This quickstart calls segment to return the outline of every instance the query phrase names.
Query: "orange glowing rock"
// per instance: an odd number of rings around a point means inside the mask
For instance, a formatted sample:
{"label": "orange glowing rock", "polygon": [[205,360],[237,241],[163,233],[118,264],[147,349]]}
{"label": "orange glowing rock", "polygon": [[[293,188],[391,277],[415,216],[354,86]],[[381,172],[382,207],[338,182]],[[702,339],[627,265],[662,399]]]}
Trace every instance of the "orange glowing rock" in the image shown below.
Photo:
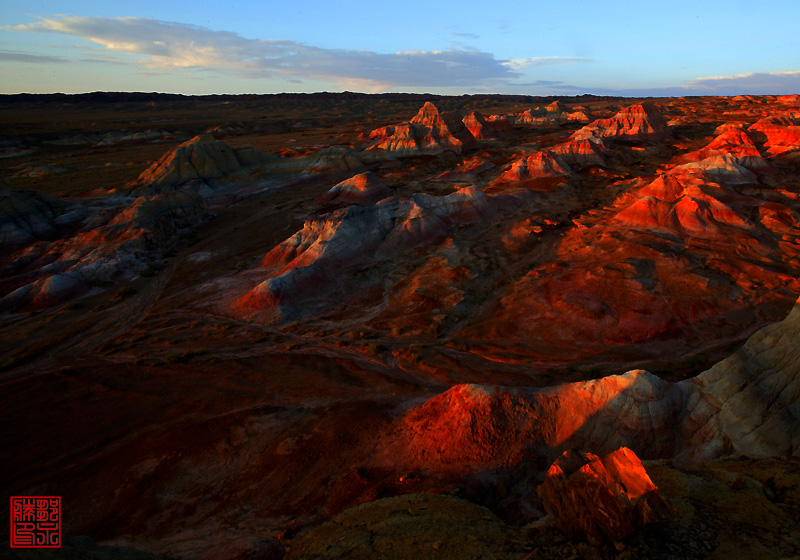
{"label": "orange glowing rock", "polygon": [[437,176],[437,180],[452,181],[468,181],[472,182],[476,181],[478,175],[486,171],[495,167],[495,164],[487,160],[485,154],[473,157],[465,161],[454,170],[450,170],[443,172]]}
{"label": "orange glowing rock", "polygon": [[800,126],[795,126],[793,120],[787,117],[772,117],[762,119],[750,126],[749,131],[758,140],[764,140],[768,155],[774,156],[788,152],[797,151],[800,144]]}
{"label": "orange glowing rock", "polygon": [[479,111],[475,111],[463,118],[463,123],[475,139],[480,140],[486,140],[498,138],[506,136],[512,132],[511,126],[507,119],[503,118],[499,118],[495,120],[487,120]]}
{"label": "orange glowing rock", "polygon": [[572,113],[566,114],[566,119],[569,121],[584,122],[588,122],[591,120],[585,111],[576,111]]}
{"label": "orange glowing rock", "polygon": [[745,131],[737,127],[731,127],[725,128],[724,125],[717,128],[718,136],[703,149],[685,155],[685,159],[692,161],[699,161],[713,157],[733,157],[736,164],[751,169],[763,169],[769,166],[754,143],[752,137]]}
{"label": "orange glowing rock", "polygon": [[623,109],[610,119],[599,119],[585,126],[573,135],[574,140],[591,137],[608,138],[617,138],[622,137],[655,140],[663,139],[669,135],[669,130],[666,122],[654,105],[646,103],[634,105]]}
{"label": "orange glowing rock", "polygon": [[606,164],[603,154],[605,146],[602,138],[586,137],[584,138],[574,138],[564,143],[551,147],[549,151],[562,157],[570,166],[579,167],[586,167],[595,166],[604,167]]}
{"label": "orange glowing rock", "polygon": [[715,182],[733,185],[740,184],[748,184],[757,183],[757,179],[755,175],[737,162],[737,158],[731,155],[714,155],[699,161],[689,163],[677,166],[669,172],[673,175],[683,175],[702,174],[710,180]]}
{"label": "orange glowing rock", "polygon": [[514,161],[509,169],[496,179],[495,183],[501,183],[518,182],[545,177],[550,177],[569,176],[571,172],[569,165],[559,156],[549,151],[545,150],[536,153],[530,156],[524,157]]}
{"label": "orange glowing rock", "polygon": [[534,218],[528,218],[514,225],[510,232],[503,237],[502,242],[509,250],[515,251],[519,251],[523,249],[529,241],[535,239],[537,235],[543,231],[542,227],[539,223],[544,221]]}
{"label": "orange glowing rock", "polygon": [[454,113],[440,112],[432,103],[426,102],[413,119],[409,122],[377,129],[369,136],[379,142],[364,152],[365,158],[376,160],[402,156],[411,156],[423,154],[435,155],[448,150],[460,154],[464,148],[475,144],[475,139],[461,120],[461,116]]}
{"label": "orange glowing rock", "polygon": [[319,205],[333,205],[344,206],[355,204],[366,206],[373,204],[382,199],[392,195],[393,191],[388,187],[372,172],[358,174],[337,184],[314,202]]}
{"label": "orange glowing rock", "polygon": [[565,120],[564,107],[558,100],[546,106],[529,109],[516,115],[514,119],[517,124],[524,124],[550,128],[557,126]]}
{"label": "orange glowing rock", "polygon": [[674,517],[677,511],[653,483],[636,454],[625,446],[601,458],[591,453],[568,450],[558,458],[548,470],[545,481],[537,490],[546,509],[553,517],[557,526],[570,538],[587,539],[591,544],[600,545],[606,540],[617,541],[626,537],[642,526]]}
{"label": "orange glowing rock", "polygon": [[451,468],[457,470],[484,468],[501,464],[513,464],[518,462],[523,451],[520,441],[541,443],[545,429],[539,422],[540,407],[526,399],[523,395],[510,393],[496,388],[473,384],[465,384],[456,386],[409,411],[403,419],[403,428],[407,436],[407,456],[412,458],[429,467],[444,470]]}

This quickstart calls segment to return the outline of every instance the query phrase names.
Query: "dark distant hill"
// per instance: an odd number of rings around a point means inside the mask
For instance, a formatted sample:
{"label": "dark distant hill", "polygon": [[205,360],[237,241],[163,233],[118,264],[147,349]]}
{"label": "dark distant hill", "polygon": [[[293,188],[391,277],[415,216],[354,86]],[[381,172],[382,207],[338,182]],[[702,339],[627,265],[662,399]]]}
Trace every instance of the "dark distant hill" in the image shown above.
{"label": "dark distant hill", "polygon": [[20,103],[95,104],[129,102],[143,102],[188,99],[238,100],[247,99],[308,100],[306,101],[339,99],[358,100],[383,100],[405,102],[418,100],[422,103],[427,100],[460,99],[474,101],[499,101],[540,104],[552,102],[558,99],[571,99],[586,102],[602,100],[614,100],[623,98],[587,94],[569,97],[563,96],[544,96],[489,94],[466,94],[459,96],[451,96],[422,93],[394,93],[372,94],[345,91],[340,92],[253,94],[188,95],[150,92],[96,92],[76,94],[54,93],[39,94],[25,93],[0,95],[0,103]]}

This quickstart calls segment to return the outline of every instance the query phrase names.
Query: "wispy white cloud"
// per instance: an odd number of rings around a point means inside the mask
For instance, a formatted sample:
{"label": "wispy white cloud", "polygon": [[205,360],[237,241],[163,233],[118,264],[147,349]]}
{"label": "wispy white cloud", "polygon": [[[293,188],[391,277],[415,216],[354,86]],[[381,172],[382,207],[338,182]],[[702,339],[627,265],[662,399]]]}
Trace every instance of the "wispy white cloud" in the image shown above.
{"label": "wispy white cloud", "polygon": [[783,95],[800,93],[800,70],[747,73],[719,76],[702,77],[690,80],[681,84],[642,88],[614,88],[577,85],[560,82],[539,81],[531,84],[513,84],[517,86],[542,86],[548,88],[554,93],[569,95],[588,93],[603,95],[635,97],[674,97],[694,95],[701,96],[770,95]]}
{"label": "wispy white cloud", "polygon": [[701,77],[688,82],[682,86],[690,90],[707,91],[709,95],[765,94],[791,94],[800,92],[800,70],[792,70],[788,71],[782,71],[747,73],[722,76]]}
{"label": "wispy white cloud", "polygon": [[454,48],[438,51],[419,50],[393,53],[338,49],[325,49],[287,40],[267,40],[249,39],[232,32],[216,31],[198,26],[134,17],[104,18],[60,15],[52,17],[42,17],[34,23],[3,28],[24,32],[57,33],[78,37],[100,46],[103,50],[135,57],[142,69],[150,71],[207,70],[253,78],[312,79],[359,87],[374,91],[395,86],[414,87],[471,87],[489,84],[502,84],[519,76],[517,69],[510,61],[498,60],[492,54],[473,49]]}
{"label": "wispy white cloud", "polygon": [[480,38],[480,36],[476,34],[470,33],[457,32],[453,32],[452,31],[451,36],[470,39],[474,39],[476,40]]}
{"label": "wispy white cloud", "polygon": [[532,67],[575,64],[591,62],[592,59],[581,57],[569,57],[551,56],[549,57],[539,57],[517,58],[512,58],[502,63],[505,66],[516,71]]}

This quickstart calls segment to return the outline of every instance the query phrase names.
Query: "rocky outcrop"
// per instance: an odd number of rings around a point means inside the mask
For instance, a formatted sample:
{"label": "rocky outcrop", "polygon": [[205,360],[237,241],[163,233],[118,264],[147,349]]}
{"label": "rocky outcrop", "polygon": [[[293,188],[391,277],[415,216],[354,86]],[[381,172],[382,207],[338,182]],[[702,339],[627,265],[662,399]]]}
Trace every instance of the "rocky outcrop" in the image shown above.
{"label": "rocky outcrop", "polygon": [[263,173],[304,175],[322,173],[360,172],[364,170],[363,163],[352,149],[345,146],[334,145],[301,157],[283,157],[258,151],[250,147],[234,148],[222,141],[216,140],[209,133],[196,137],[180,145],[166,154],[122,190],[130,195],[148,195],[188,187],[204,196],[214,196],[222,185],[246,182]]}
{"label": "rocky outcrop", "polygon": [[494,120],[487,120],[479,111],[474,111],[462,119],[464,124],[471,134],[477,140],[489,140],[501,138],[508,136],[512,131],[511,125],[506,118],[498,118]]}
{"label": "rocky outcrop", "polygon": [[513,133],[513,127],[511,121],[507,115],[489,115],[484,119],[488,122],[489,130],[493,133],[496,138],[505,138]]}
{"label": "rocky outcrop", "polygon": [[377,129],[369,136],[378,142],[363,153],[366,158],[375,160],[418,155],[435,155],[448,150],[460,154],[462,150],[475,145],[475,139],[457,114],[448,112],[440,113],[432,103],[427,102],[410,122]]}
{"label": "rocky outcrop", "polygon": [[478,178],[480,174],[494,168],[495,164],[486,159],[486,154],[481,154],[464,161],[454,170],[445,171],[436,177],[437,180],[463,182],[475,182]]}
{"label": "rocky outcrop", "polygon": [[163,156],[146,170],[127,188],[134,193],[144,188],[157,192],[174,189],[178,186],[191,181],[198,181],[202,182],[240,171],[243,165],[237,157],[236,150],[224,142],[216,140],[210,135],[200,135],[180,145]]}
{"label": "rocky outcrop", "polygon": [[123,143],[144,142],[148,142],[162,140],[166,140],[171,138],[171,134],[165,131],[149,130],[150,129],[138,132],[114,132],[106,134],[96,145],[99,146],[109,146]]}
{"label": "rocky outcrop", "polygon": [[528,218],[515,224],[507,234],[502,238],[502,242],[507,249],[515,252],[520,251],[543,230],[542,226],[543,220],[535,218]]}
{"label": "rocky outcrop", "polygon": [[786,118],[769,117],[759,120],[748,128],[749,132],[758,140],[764,142],[766,151],[769,156],[776,156],[798,151],[800,144],[800,126],[796,126],[793,120]]}
{"label": "rocky outcrop", "polygon": [[605,541],[618,542],[643,526],[674,517],[678,513],[651,480],[638,457],[630,449],[623,447],[602,457],[573,450],[566,451],[548,469],[544,483],[539,487],[538,492],[547,511],[553,518],[557,527],[569,538],[585,539],[596,546],[601,546]]}
{"label": "rocky outcrop", "polygon": [[205,213],[205,207],[202,197],[190,191],[176,191],[150,197],[139,197],[127,208],[110,221],[107,227],[85,236],[97,240],[98,245],[117,252],[124,244],[126,248],[138,251],[151,250],[164,247],[179,231],[193,226],[201,221]]}
{"label": "rocky outcrop", "polygon": [[565,114],[566,121],[577,122],[587,122],[587,124],[591,120],[586,111],[573,111],[575,112]]}
{"label": "rocky outcrop", "polygon": [[782,322],[764,327],[749,338],[745,344],[731,356],[694,378],[680,383],[682,392],[687,395],[680,431],[686,442],[677,458],[686,461],[696,461],[728,454],[737,454],[756,457],[783,456],[800,456],[800,353],[796,344],[800,337],[800,301]]}
{"label": "rocky outcrop", "polygon": [[332,145],[302,157],[292,158],[282,158],[272,163],[268,170],[273,173],[290,173],[302,175],[308,175],[322,173],[358,173],[366,170],[359,154],[347,146]]}
{"label": "rocky outcrop", "polygon": [[572,171],[567,163],[563,160],[561,156],[549,151],[545,150],[536,153],[530,156],[524,157],[514,161],[509,168],[494,181],[493,185],[505,183],[518,183],[541,178],[560,177],[569,176]]}
{"label": "rocky outcrop", "polygon": [[424,194],[416,194],[408,198],[392,198],[368,207],[354,206],[305,222],[303,229],[270,251],[263,259],[262,266],[271,268],[273,272],[270,277],[237,300],[234,307],[237,313],[255,314],[270,322],[279,322],[300,312],[302,299],[322,295],[325,288],[325,280],[341,275],[341,271],[376,255],[391,256],[440,235],[454,225],[476,221],[490,211],[486,195],[474,187],[468,187],[446,196],[437,197]]}
{"label": "rocky outcrop", "polygon": [[38,240],[53,240],[72,230],[87,217],[87,209],[82,205],[49,197],[33,191],[7,188],[0,185],[0,247],[23,245]]}
{"label": "rocky outcrop", "polygon": [[412,125],[416,125],[417,136],[420,142],[419,147],[423,153],[439,153],[448,149],[457,153],[474,144],[474,139],[463,123],[462,118],[456,111],[440,113],[432,103],[426,102],[414,118],[410,121]]}
{"label": "rocky outcrop", "polygon": [[746,206],[759,204],[755,200],[736,195],[727,186],[758,183],[758,179],[752,172],[738,164],[735,155],[710,156],[700,161],[679,165],[659,176],[652,182],[634,193],[634,202],[616,213],[611,222],[631,227],[673,232],[701,237],[718,237],[729,227],[749,229],[753,227],[752,222],[730,205],[735,202]]}
{"label": "rocky outcrop", "polygon": [[416,465],[439,471],[474,471],[518,463],[534,450],[549,458],[571,448],[604,454],[626,446],[643,459],[673,458],[681,462],[695,462],[739,454],[756,457],[800,455],[800,355],[795,344],[800,334],[800,301],[784,321],[760,329],[736,353],[694,378],[673,384],[642,370],[538,390],[460,384],[412,409],[402,418],[402,444]]}
{"label": "rocky outcrop", "polygon": [[318,205],[327,207],[334,206],[342,207],[354,204],[368,206],[392,195],[393,191],[388,187],[372,172],[367,172],[356,175],[337,184],[314,202]]}
{"label": "rocky outcrop", "polygon": [[751,184],[759,182],[756,175],[738,163],[738,158],[731,155],[713,155],[699,161],[685,164],[679,165],[671,169],[669,173],[674,176],[683,176],[693,174],[699,174],[707,178],[712,182],[729,185]]}
{"label": "rocky outcrop", "polygon": [[560,113],[549,113],[543,110],[536,108],[538,109],[529,109],[518,114],[514,118],[514,123],[517,125],[528,125],[543,128],[552,128],[558,126],[562,119]]}
{"label": "rocky outcrop", "polygon": [[23,283],[0,300],[0,310],[11,311],[29,306],[44,307],[65,302],[86,292],[93,286],[134,278],[156,256],[177,241],[183,231],[196,225],[205,217],[205,207],[202,197],[191,191],[173,191],[150,197],[139,197],[131,205],[120,210],[95,211],[92,220],[88,220],[80,232],[39,249],[33,261],[25,263],[29,270],[36,270],[31,281],[31,272],[20,276]]}
{"label": "rocky outcrop", "polygon": [[602,138],[648,140],[660,140],[665,138],[669,133],[668,125],[658,110],[651,104],[645,103],[627,107],[618,112],[613,118],[596,120],[578,131],[573,135],[573,139],[591,138],[589,137]]}
{"label": "rocky outcrop", "polygon": [[605,167],[606,163],[603,154],[606,148],[602,138],[587,137],[583,138],[573,138],[566,142],[550,147],[549,151],[562,157],[565,162],[569,165],[577,168],[588,167]]}
{"label": "rocky outcrop", "polygon": [[418,457],[420,463],[439,470],[494,468],[500,465],[517,463],[534,448],[551,460],[566,449],[576,448],[604,454],[624,445],[630,447],[644,458],[669,457],[680,450],[673,415],[682,408],[682,395],[676,387],[641,369],[624,374],[537,390],[473,385],[459,385],[409,411],[402,421],[410,457]]}
{"label": "rocky outcrop", "polygon": [[686,154],[684,158],[691,161],[699,161],[714,157],[724,157],[729,156],[734,158],[737,165],[753,170],[767,169],[769,165],[764,159],[748,133],[740,128],[725,128],[721,130],[717,128],[718,136],[705,147],[697,151]]}

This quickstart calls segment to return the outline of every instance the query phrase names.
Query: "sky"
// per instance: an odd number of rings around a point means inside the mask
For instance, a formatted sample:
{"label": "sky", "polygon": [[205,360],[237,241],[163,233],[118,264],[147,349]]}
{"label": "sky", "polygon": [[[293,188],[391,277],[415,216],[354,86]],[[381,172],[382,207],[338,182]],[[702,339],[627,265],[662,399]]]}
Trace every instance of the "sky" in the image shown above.
{"label": "sky", "polygon": [[188,94],[221,94],[337,91],[438,93],[451,95],[489,93],[536,95],[577,95],[586,93],[631,96],[800,94],[800,0],[776,0],[760,4],[747,0],[673,0],[667,2],[612,0],[526,1],[310,0],[250,0],[227,2],[200,0],[138,0],[134,2],[110,2],[103,0],[4,0],[0,6],[0,93],[76,93],[96,91],[151,91]]}

